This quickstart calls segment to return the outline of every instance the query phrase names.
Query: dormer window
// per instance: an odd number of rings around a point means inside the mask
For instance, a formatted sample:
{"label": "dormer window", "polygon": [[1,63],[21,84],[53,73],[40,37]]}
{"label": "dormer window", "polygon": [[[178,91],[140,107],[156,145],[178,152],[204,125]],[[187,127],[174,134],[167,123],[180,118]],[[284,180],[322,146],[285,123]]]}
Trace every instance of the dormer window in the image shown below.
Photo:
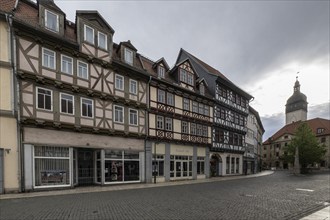
{"label": "dormer window", "polygon": [[56,32],[59,32],[59,16],[56,14],[50,11],[46,10],[45,11],[45,27],[49,30]]}
{"label": "dormer window", "polygon": [[194,84],[193,75],[192,73],[187,71],[187,70],[181,68],[180,71],[180,81],[190,85],[193,86]]}
{"label": "dormer window", "polygon": [[203,83],[201,83],[200,86],[200,93],[201,95],[205,95],[205,87]]}
{"label": "dormer window", "polygon": [[181,81],[186,83],[187,81],[187,74],[186,70],[182,69],[180,69],[180,79]]}
{"label": "dormer window", "polygon": [[165,78],[165,68],[162,66],[158,66],[158,77],[163,78]]}
{"label": "dormer window", "polygon": [[317,128],[317,134],[319,134],[324,133],[322,132],[326,129],[322,128]]}
{"label": "dormer window", "polygon": [[84,40],[89,43],[94,45],[94,29],[86,25],[84,25]]}
{"label": "dormer window", "polygon": [[99,32],[98,33],[98,47],[102,49],[107,50],[107,35],[103,34],[105,33]]}
{"label": "dormer window", "polygon": [[130,50],[126,48],[125,47],[124,54],[124,58],[126,63],[130,65],[133,65],[133,52]]}
{"label": "dormer window", "polygon": [[193,81],[193,75],[190,73],[188,73],[187,78],[187,82],[188,84],[193,86],[194,82]]}

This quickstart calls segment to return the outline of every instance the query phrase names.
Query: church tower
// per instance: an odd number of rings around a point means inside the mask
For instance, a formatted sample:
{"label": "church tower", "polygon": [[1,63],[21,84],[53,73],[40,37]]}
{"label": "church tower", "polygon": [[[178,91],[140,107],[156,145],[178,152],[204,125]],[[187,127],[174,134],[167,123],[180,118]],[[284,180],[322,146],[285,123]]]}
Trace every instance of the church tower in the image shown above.
{"label": "church tower", "polygon": [[300,84],[298,80],[298,77],[296,77],[296,81],[294,85],[294,92],[292,96],[287,100],[286,107],[286,124],[289,124],[293,122],[300,121],[306,121],[307,119],[307,105],[308,107],[307,99],[306,95],[300,92]]}

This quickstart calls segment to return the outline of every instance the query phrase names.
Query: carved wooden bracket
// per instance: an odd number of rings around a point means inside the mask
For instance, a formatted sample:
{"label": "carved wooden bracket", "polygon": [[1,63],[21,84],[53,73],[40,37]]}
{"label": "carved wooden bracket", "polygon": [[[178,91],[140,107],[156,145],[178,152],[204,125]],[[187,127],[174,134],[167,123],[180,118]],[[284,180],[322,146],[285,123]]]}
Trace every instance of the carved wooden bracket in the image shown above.
{"label": "carved wooden bracket", "polygon": [[79,86],[72,85],[72,91],[75,92],[79,92]]}

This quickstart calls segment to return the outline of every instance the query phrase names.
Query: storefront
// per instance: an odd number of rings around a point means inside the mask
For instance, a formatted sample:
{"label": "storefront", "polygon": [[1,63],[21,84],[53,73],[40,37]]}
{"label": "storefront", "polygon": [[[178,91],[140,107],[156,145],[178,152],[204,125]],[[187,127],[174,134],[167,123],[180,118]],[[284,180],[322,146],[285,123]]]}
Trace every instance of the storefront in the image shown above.
{"label": "storefront", "polygon": [[[42,130],[34,128],[26,129],[26,134],[30,134],[30,132],[43,132],[44,136],[39,136],[38,143],[29,143],[25,142],[23,146],[24,152],[24,182],[26,191],[45,188],[82,186],[87,185],[100,185],[139,182],[144,182],[144,140],[115,137],[100,136],[89,134],[81,134],[59,131],[53,131],[52,136],[57,135],[63,135],[56,143],[51,144],[45,142],[55,142],[54,139],[46,139],[49,134],[47,130]],[[77,141],[66,142],[75,144],[67,145],[62,144],[66,141],[67,136],[69,136]],[[82,147],[85,140],[89,140],[93,145]],[[33,136],[26,137],[25,140],[33,139]],[[105,147],[101,143],[108,145]]]}
{"label": "storefront", "polygon": [[216,176],[235,175],[242,174],[243,168],[243,155],[239,154],[223,153],[213,152],[211,153],[210,162],[210,166],[211,176]]}
{"label": "storefront", "polygon": [[179,180],[190,179],[203,179],[208,177],[209,173],[208,166],[205,165],[209,163],[208,156],[208,147],[197,146],[181,145],[167,143],[163,143],[147,142],[146,151],[146,180],[149,182],[153,181],[160,182]]}

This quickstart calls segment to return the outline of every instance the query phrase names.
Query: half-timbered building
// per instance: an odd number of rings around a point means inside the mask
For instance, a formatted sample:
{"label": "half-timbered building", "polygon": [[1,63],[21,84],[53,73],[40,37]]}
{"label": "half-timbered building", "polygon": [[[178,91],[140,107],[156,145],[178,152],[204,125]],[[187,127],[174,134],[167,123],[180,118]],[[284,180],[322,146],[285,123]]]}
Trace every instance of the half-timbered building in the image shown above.
{"label": "half-timbered building", "polygon": [[193,67],[189,59],[184,60],[170,69],[164,57],[155,62],[145,57],[141,57],[143,67],[151,76],[149,90],[149,125],[148,140],[146,144],[146,179],[149,183],[153,176],[155,181],[167,181],[185,179],[192,179],[207,178],[209,175],[209,148],[211,145],[211,128],[213,120],[212,116],[213,112],[213,101],[212,97],[208,91],[207,83],[198,73]]}
{"label": "half-timbered building", "polygon": [[138,58],[137,50],[129,41],[118,44],[113,43],[114,30],[102,17],[97,11],[77,11],[75,23],[67,20],[65,13],[50,0],[40,0],[36,3],[26,0],[21,0],[12,11],[14,32],[16,43],[17,74],[19,75],[19,92],[20,120],[22,136],[22,167],[21,184],[22,190],[30,190],[53,187],[72,187],[77,185],[106,184],[144,181],[144,140],[146,136],[146,129],[147,83],[149,78],[145,73]]}
{"label": "half-timbered building", "polygon": [[214,104],[212,134],[212,145],[210,151],[210,172],[212,176],[218,176],[242,174],[243,170],[243,155],[245,151],[246,120],[248,115],[249,102],[253,97],[241,89],[227,78],[220,72],[181,48],[177,62],[179,63],[188,58],[191,62],[194,69],[196,69],[200,76],[204,78],[208,85],[209,90],[214,99]]}

